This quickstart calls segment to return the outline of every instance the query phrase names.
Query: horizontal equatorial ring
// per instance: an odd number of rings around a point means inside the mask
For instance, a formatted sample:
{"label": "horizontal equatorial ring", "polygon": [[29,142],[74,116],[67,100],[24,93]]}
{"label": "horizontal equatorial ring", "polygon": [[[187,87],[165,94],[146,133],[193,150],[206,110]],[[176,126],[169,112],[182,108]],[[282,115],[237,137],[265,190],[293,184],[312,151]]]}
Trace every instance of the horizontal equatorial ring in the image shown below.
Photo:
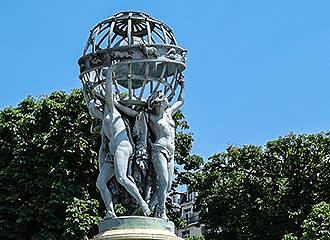
{"label": "horizontal equatorial ring", "polygon": [[162,62],[180,65],[179,66],[182,72],[186,67],[185,63],[186,59],[185,56],[186,50],[178,46],[170,45],[166,45],[150,44],[144,45],[149,49],[156,50],[149,56],[145,55],[149,53],[144,53],[141,49],[141,45],[137,44],[130,46],[121,46],[116,48],[106,49],[101,50],[96,53],[91,53],[84,56],[79,59],[78,62],[80,69],[81,74],[85,73],[101,66],[105,67],[110,65],[114,65],[118,63],[123,64],[133,63],[151,62],[149,63]]}

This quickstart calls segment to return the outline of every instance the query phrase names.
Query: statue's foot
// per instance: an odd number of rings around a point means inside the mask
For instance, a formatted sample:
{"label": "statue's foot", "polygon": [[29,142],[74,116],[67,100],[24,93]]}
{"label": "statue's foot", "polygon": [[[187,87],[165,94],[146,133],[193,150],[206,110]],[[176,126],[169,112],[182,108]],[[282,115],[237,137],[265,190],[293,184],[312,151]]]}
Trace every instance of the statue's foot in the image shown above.
{"label": "statue's foot", "polygon": [[107,212],[104,218],[103,219],[103,220],[116,218],[117,216],[112,212]]}
{"label": "statue's foot", "polygon": [[143,204],[142,202],[142,209],[143,213],[145,216],[149,216],[151,213],[150,208],[149,210],[148,204],[144,202]]}
{"label": "statue's foot", "polygon": [[158,218],[162,218],[163,219],[168,220],[168,218],[166,214],[167,213],[163,213],[161,214],[157,214]]}
{"label": "statue's foot", "polygon": [[153,198],[149,201],[148,205],[149,209],[152,209],[156,206],[157,202],[157,198],[151,197]]}
{"label": "statue's foot", "polygon": [[160,218],[167,220],[168,220],[168,218],[166,214],[166,210],[164,209],[157,209],[155,213],[155,217]]}

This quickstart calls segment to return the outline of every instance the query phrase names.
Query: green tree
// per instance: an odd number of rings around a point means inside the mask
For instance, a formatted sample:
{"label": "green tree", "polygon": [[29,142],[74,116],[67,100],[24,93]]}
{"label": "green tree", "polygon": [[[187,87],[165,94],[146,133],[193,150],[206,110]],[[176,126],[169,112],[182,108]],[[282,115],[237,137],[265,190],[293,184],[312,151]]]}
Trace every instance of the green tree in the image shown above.
{"label": "green tree", "polygon": [[[326,240],[330,239],[330,203],[327,203],[323,201],[313,206],[311,212],[303,222],[301,226],[301,227],[303,231],[302,235],[301,240]],[[293,235],[291,232],[290,234],[286,234],[283,238],[283,240],[298,240],[298,237]]]}
{"label": "green tree", "polygon": [[300,226],[311,210],[313,205],[323,201],[329,202],[330,198],[330,132],[311,135],[296,135],[292,134],[267,143],[265,148],[250,145],[241,147],[231,146],[223,153],[212,156],[202,170],[195,173],[191,181],[191,189],[198,192],[196,206],[200,213],[200,223],[204,224],[205,239],[282,239],[284,235],[291,233],[292,238],[288,234],[287,239],[294,239],[294,235],[301,238],[303,230]]}
{"label": "green tree", "polygon": [[[97,176],[96,148],[98,143],[97,137],[89,132],[90,118],[86,111],[80,91],[76,90],[69,95],[62,92],[54,92],[48,97],[44,97],[38,100],[29,97],[20,103],[18,107],[4,109],[0,114],[0,180],[1,184],[0,209],[1,220],[0,231],[1,239],[73,239],[82,238],[99,219],[98,208],[99,204],[94,182]],[[71,220],[76,216],[76,221]]]}
{"label": "green tree", "polygon": [[330,203],[323,202],[319,202],[321,203],[314,205],[312,209],[310,214],[308,215],[307,219],[304,220],[302,226],[303,232],[301,240],[326,240],[330,239]]}
{"label": "green tree", "polygon": [[[25,99],[16,107],[9,107],[0,112],[0,230],[0,239],[57,239],[71,240],[82,239],[87,236],[91,237],[97,234],[97,224],[105,210],[99,194],[96,189],[95,183],[98,173],[97,152],[100,142],[99,135],[90,133],[91,118],[88,113],[80,90],[74,90],[70,95],[63,92],[55,92],[48,96],[36,100],[30,97]],[[191,134],[187,134],[181,131],[188,128],[183,116],[180,112],[176,117],[178,139],[180,137],[176,154],[179,158],[180,164],[184,164],[189,155],[193,140]]]}

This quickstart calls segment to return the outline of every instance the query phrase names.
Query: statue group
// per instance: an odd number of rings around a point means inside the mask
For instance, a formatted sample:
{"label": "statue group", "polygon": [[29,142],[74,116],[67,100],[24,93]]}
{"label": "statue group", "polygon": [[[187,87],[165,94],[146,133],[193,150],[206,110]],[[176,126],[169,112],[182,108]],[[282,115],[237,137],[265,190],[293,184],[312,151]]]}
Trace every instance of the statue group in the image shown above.
{"label": "statue group", "polygon": [[171,190],[171,186],[174,176],[175,130],[174,115],[184,103],[184,78],[182,73],[185,68],[186,50],[178,46],[172,31],[168,26],[144,13],[134,12],[123,12],[115,15],[98,24],[92,29],[82,56],[79,61],[84,96],[90,115],[95,119],[91,128],[92,131],[101,133],[101,144],[98,155],[99,163],[99,173],[96,184],[100,192],[107,211],[105,219],[117,218],[114,208],[115,203],[121,203],[125,202],[130,204],[129,215],[136,215],[141,214],[148,216],[153,212],[155,217],[167,219],[165,203],[167,194]]}
{"label": "statue group", "polygon": [[[107,71],[105,100],[102,105],[102,99],[89,97],[86,85],[83,88],[84,94],[90,115],[96,119],[100,120],[99,126],[94,127],[99,130],[102,139],[99,154],[99,168],[100,172],[97,181],[97,185],[107,210],[106,218],[112,218],[116,217],[113,205],[112,194],[107,185],[109,181],[113,178],[136,200],[144,215],[150,215],[152,208],[156,206],[155,216],[162,218],[167,218],[165,206],[166,194],[170,191],[174,173],[174,149],[175,127],[173,116],[183,104],[184,100],[184,80],[180,78],[180,92],[177,101],[171,105],[162,91],[157,91],[148,98],[146,108],[138,111],[128,107],[117,101],[121,98],[113,93],[112,86],[111,67]],[[130,127],[130,118],[134,118],[134,124]],[[145,203],[149,200],[149,204]]]}

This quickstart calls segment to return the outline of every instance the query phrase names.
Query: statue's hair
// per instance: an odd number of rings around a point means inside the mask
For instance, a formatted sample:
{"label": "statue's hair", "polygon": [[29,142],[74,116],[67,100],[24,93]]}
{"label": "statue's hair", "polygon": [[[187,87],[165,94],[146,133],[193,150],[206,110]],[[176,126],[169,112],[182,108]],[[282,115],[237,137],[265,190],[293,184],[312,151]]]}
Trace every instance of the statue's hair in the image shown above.
{"label": "statue's hair", "polygon": [[163,94],[161,90],[159,90],[154,92],[149,96],[149,97],[147,101],[147,106],[149,111],[153,111],[153,107],[152,106],[157,98],[161,95]]}

